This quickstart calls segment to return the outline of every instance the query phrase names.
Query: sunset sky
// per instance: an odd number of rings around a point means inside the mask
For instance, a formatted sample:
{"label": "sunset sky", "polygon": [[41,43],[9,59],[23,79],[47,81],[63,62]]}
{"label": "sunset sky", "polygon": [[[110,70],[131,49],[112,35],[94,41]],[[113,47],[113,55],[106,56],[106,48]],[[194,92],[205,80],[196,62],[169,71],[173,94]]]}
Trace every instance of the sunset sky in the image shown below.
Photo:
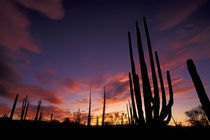
{"label": "sunset sky", "polygon": [[[159,55],[162,71],[166,83],[166,70],[170,70],[174,93],[173,116],[177,122],[185,122],[185,118],[184,112],[200,105],[199,101],[190,76],[187,70],[186,60],[190,58],[194,60],[198,71],[206,90],[209,98],[210,96],[210,76],[209,72],[210,66],[210,0],[117,0],[0,0],[0,117],[5,113],[9,114],[16,94],[20,94],[17,106],[16,114],[15,118],[18,118],[23,97],[28,96],[31,105],[29,109],[29,113],[33,114],[37,105],[39,100],[42,100],[42,108],[45,119],[49,118],[51,113],[54,113],[55,118],[62,120],[66,117],[70,116],[80,108],[85,118],[88,112],[88,106],[90,87],[92,90],[92,113],[93,117],[100,116],[102,112],[103,98],[103,88],[106,87],[107,101],[106,113],[121,112],[126,113],[126,105],[130,99],[129,85],[128,80],[128,72],[131,71],[129,55],[127,31],[131,32],[134,53],[137,72],[140,74],[136,40],[135,21],[138,20],[140,26],[146,60],[149,60],[142,17],[146,16],[152,43],[153,51],[157,50]],[[147,63],[148,71],[151,66]]]}

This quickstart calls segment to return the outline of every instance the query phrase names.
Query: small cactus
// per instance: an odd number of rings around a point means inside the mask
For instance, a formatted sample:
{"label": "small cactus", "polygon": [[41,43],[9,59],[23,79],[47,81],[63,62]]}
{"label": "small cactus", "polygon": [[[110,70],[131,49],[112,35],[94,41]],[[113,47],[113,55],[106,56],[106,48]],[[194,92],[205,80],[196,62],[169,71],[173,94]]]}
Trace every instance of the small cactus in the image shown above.
{"label": "small cactus", "polygon": [[13,106],[11,111],[10,118],[12,120],[16,106],[19,95],[18,93],[15,98]]}
{"label": "small cactus", "polygon": [[87,123],[89,124],[87,124],[90,128],[91,120],[91,90],[90,88],[90,92],[89,103],[89,109],[88,118],[88,122]]}
{"label": "small cactus", "polygon": [[36,115],[34,120],[37,121],[38,119],[40,109],[41,105],[41,99],[38,103]]}

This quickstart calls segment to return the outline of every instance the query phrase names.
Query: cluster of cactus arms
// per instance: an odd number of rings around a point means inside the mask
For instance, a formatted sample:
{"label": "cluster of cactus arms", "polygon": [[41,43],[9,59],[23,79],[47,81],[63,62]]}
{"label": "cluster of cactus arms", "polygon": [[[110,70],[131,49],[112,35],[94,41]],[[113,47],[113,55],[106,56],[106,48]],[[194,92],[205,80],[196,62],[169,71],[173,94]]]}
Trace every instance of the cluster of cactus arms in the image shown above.
{"label": "cluster of cactus arms", "polygon": [[29,105],[29,101],[27,99],[27,95],[24,99],[23,97],[22,107],[21,116],[20,120],[25,120],[27,116],[28,109]]}
{"label": "cluster of cactus arms", "polygon": [[159,60],[157,52],[155,52],[156,63],[162,95],[162,109],[160,105],[160,100],[158,84],[158,79],[156,74],[155,63],[153,57],[153,53],[148,29],[145,17],[143,18],[146,35],[148,47],[150,63],[152,78],[153,87],[153,91],[152,93],[152,88],[150,84],[146,61],[145,62],[144,54],[141,37],[140,33],[140,29],[137,21],[136,24],[137,41],[138,49],[140,66],[142,85],[143,91],[144,107],[145,115],[142,108],[142,100],[138,74],[136,73],[134,60],[133,55],[132,47],[131,38],[130,32],[128,32],[129,47],[130,56],[131,68],[131,73],[129,73],[129,77],[130,89],[132,105],[132,112],[133,116],[130,117],[134,119],[136,124],[141,125],[157,125],[159,126],[168,124],[170,120],[172,115],[173,97],[173,92],[170,75],[169,71],[166,72],[167,76],[168,85],[169,91],[169,100],[167,105],[166,101],[166,97],[164,83],[162,74]]}
{"label": "cluster of cactus arms", "polygon": [[88,120],[87,125],[90,126],[91,122],[91,89],[90,91],[89,103],[89,107]]}
{"label": "cluster of cactus arms", "polygon": [[188,59],[187,62],[187,64],[188,70],[190,74],[194,84],[196,90],[201,104],[202,104],[202,108],[203,108],[208,119],[210,122],[210,102],[205,90],[205,89],[198,73],[196,69],[196,67],[192,59]]}
{"label": "cluster of cactus arms", "polygon": [[15,98],[13,106],[11,111],[10,118],[12,120],[16,106],[19,95],[18,93]]}
{"label": "cluster of cactus arms", "polygon": [[40,118],[39,113],[41,105],[41,99],[38,103],[36,115],[34,121],[37,121],[38,119],[39,116]]}

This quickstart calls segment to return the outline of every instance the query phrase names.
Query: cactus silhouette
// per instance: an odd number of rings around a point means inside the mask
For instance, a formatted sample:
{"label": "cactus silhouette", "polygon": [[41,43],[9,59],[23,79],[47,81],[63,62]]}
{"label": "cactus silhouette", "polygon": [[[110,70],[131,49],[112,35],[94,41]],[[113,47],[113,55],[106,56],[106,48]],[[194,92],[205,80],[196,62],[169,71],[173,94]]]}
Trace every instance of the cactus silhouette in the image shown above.
{"label": "cactus silhouette", "polygon": [[23,97],[22,108],[20,121],[21,120],[25,119],[24,118],[27,106],[27,95],[24,99]]}
{"label": "cactus silhouette", "polygon": [[167,77],[169,92],[169,97],[170,95],[169,100],[169,101],[164,110],[161,112],[160,117],[160,123],[161,125],[165,125],[169,123],[171,119],[172,115],[173,98],[173,91],[171,81],[170,74],[168,70],[167,73]]}
{"label": "cactus silhouette", "polygon": [[42,114],[42,110],[39,115],[39,121],[42,121],[43,115]]}
{"label": "cactus silhouette", "polygon": [[154,120],[157,121],[158,121],[159,117],[160,101],[159,96],[159,92],[157,78],[155,70],[155,67],[153,58],[153,54],[151,44],[149,33],[146,21],[146,18],[145,17],[143,18],[144,24],[146,35],[147,41],[149,53],[150,63],[152,75],[152,78],[154,90],[153,106],[154,108]]}
{"label": "cactus silhouette", "polygon": [[201,103],[204,110],[209,121],[210,121],[210,102],[205,90],[205,89],[198,73],[195,65],[192,59],[188,59],[187,62],[188,71],[189,71],[191,77],[193,82],[199,98],[200,102]]}
{"label": "cactus silhouette", "polygon": [[133,114],[132,107],[130,103],[130,101],[128,101],[128,104],[130,112],[130,121],[133,125],[134,123],[134,119]]}
{"label": "cactus silhouette", "polygon": [[88,120],[88,124],[86,125],[90,126],[91,120],[91,90],[90,88],[90,92],[89,103],[89,107]]}
{"label": "cactus silhouette", "polygon": [[[131,97],[133,113],[135,120],[138,120],[137,111],[136,113],[136,109],[135,105],[136,107],[133,93],[133,88],[132,81],[131,74],[129,71],[129,77],[130,89]],[[143,116],[142,115],[142,117],[143,117]]]}
{"label": "cactus silhouette", "polygon": [[127,118],[130,126],[131,122],[129,113],[128,104],[126,104],[127,114]]}
{"label": "cactus silhouette", "polygon": [[131,67],[132,73],[132,77],[134,88],[136,103],[137,104],[138,116],[139,116],[137,120],[136,118],[136,122],[141,125],[144,124],[144,120],[142,106],[142,102],[140,90],[139,78],[137,74],[136,75],[135,65],[133,57],[132,47],[131,38],[130,32],[128,32],[129,48],[130,57]]}
{"label": "cactus silhouette", "polygon": [[36,115],[34,120],[37,121],[39,116],[39,113],[41,105],[41,99],[38,103]]}
{"label": "cactus silhouette", "polygon": [[24,120],[26,120],[28,110],[29,106],[29,102],[28,100],[27,105],[24,116]]}
{"label": "cactus silhouette", "polygon": [[166,97],[164,83],[161,69],[158,55],[157,51],[155,51],[156,64],[157,64],[159,79],[161,88],[162,96],[162,108],[161,113],[164,109],[165,111],[166,105]]}
{"label": "cactus silhouette", "polygon": [[[145,112],[145,124],[148,126],[158,126],[167,125],[170,121],[172,116],[173,96],[173,92],[170,75],[169,71],[167,71],[167,78],[169,90],[169,94],[170,98],[168,103],[166,106],[166,97],[162,73],[158,56],[157,52],[155,52],[155,56],[157,65],[157,67],[159,78],[162,94],[162,107],[160,110],[160,98],[159,94],[158,83],[153,55],[150,38],[148,28],[146,21],[146,20],[145,16],[143,19],[146,35],[149,53],[150,63],[152,76],[152,80],[154,92],[154,97],[152,94],[152,89],[150,85],[149,76],[146,63],[145,61],[144,54],[141,37],[140,33],[140,29],[138,25],[138,21],[136,21],[136,25],[137,41],[139,57],[141,76],[142,83],[143,87],[143,92]],[[135,67],[134,61],[133,59],[132,48],[131,44],[130,33],[128,34],[129,38],[129,45],[131,64],[132,78],[130,72],[129,75],[130,88],[131,96],[131,100],[134,107],[133,106],[134,109],[135,105],[133,94],[132,85],[134,85],[134,89],[135,95],[136,95],[140,95],[140,98],[139,96],[135,96],[137,106],[138,114],[142,114],[144,113],[138,111],[143,110],[138,108],[143,106],[142,105],[138,107],[138,105],[137,101],[142,99],[141,98],[140,91],[140,88],[135,90],[135,85],[139,84],[139,80],[134,80],[135,75],[137,78],[135,71],[133,70]],[[138,117],[138,118],[143,120],[144,122],[144,118],[143,115]]]}
{"label": "cactus silhouette", "polygon": [[53,114],[52,112],[50,119],[51,123],[53,119]]}
{"label": "cactus silhouette", "polygon": [[152,123],[152,109],[151,105],[152,101],[152,95],[151,88],[150,84],[149,79],[147,68],[145,60],[144,55],[142,44],[140,32],[140,30],[138,26],[138,22],[136,20],[136,29],[137,37],[137,41],[139,56],[140,65],[142,81],[143,85],[143,89],[144,101],[145,109],[146,123],[148,124]]}
{"label": "cactus silhouette", "polygon": [[11,111],[10,118],[12,120],[16,106],[19,95],[18,93],[15,98],[13,106]]}
{"label": "cactus silhouette", "polygon": [[102,121],[102,126],[104,126],[105,114],[106,101],[106,97],[105,88],[104,86],[104,101],[103,108]]}

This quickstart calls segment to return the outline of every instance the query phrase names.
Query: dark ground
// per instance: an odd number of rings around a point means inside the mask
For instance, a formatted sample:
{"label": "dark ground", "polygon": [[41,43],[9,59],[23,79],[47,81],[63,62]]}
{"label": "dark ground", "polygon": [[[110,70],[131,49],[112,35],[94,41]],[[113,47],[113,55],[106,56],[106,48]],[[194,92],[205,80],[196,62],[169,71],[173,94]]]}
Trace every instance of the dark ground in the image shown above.
{"label": "dark ground", "polygon": [[116,137],[118,140],[120,137],[124,138],[129,137],[129,139],[137,138],[139,139],[143,137],[157,139],[162,139],[166,138],[169,139],[174,138],[178,139],[183,138],[189,139],[194,138],[192,139],[198,138],[200,139],[207,138],[207,140],[210,133],[210,127],[176,127],[168,126],[160,128],[152,128],[154,127],[146,128],[140,128],[136,126],[127,125],[109,126],[102,127],[98,126],[99,127],[95,126],[88,127],[84,125],[78,125],[73,123],[65,122],[61,123],[57,121],[48,122],[44,121],[36,121],[38,122],[30,121],[26,121],[12,120],[12,121],[8,119],[9,120],[0,120],[0,127],[2,134],[6,134],[9,132],[13,134],[15,132],[19,134],[16,136],[19,136],[27,134],[34,137],[41,136],[39,135],[50,137],[54,137],[54,135],[59,135],[59,137],[66,137],[66,136],[70,137],[74,135],[75,138],[86,137],[94,137],[101,136],[98,138],[111,138]]}

